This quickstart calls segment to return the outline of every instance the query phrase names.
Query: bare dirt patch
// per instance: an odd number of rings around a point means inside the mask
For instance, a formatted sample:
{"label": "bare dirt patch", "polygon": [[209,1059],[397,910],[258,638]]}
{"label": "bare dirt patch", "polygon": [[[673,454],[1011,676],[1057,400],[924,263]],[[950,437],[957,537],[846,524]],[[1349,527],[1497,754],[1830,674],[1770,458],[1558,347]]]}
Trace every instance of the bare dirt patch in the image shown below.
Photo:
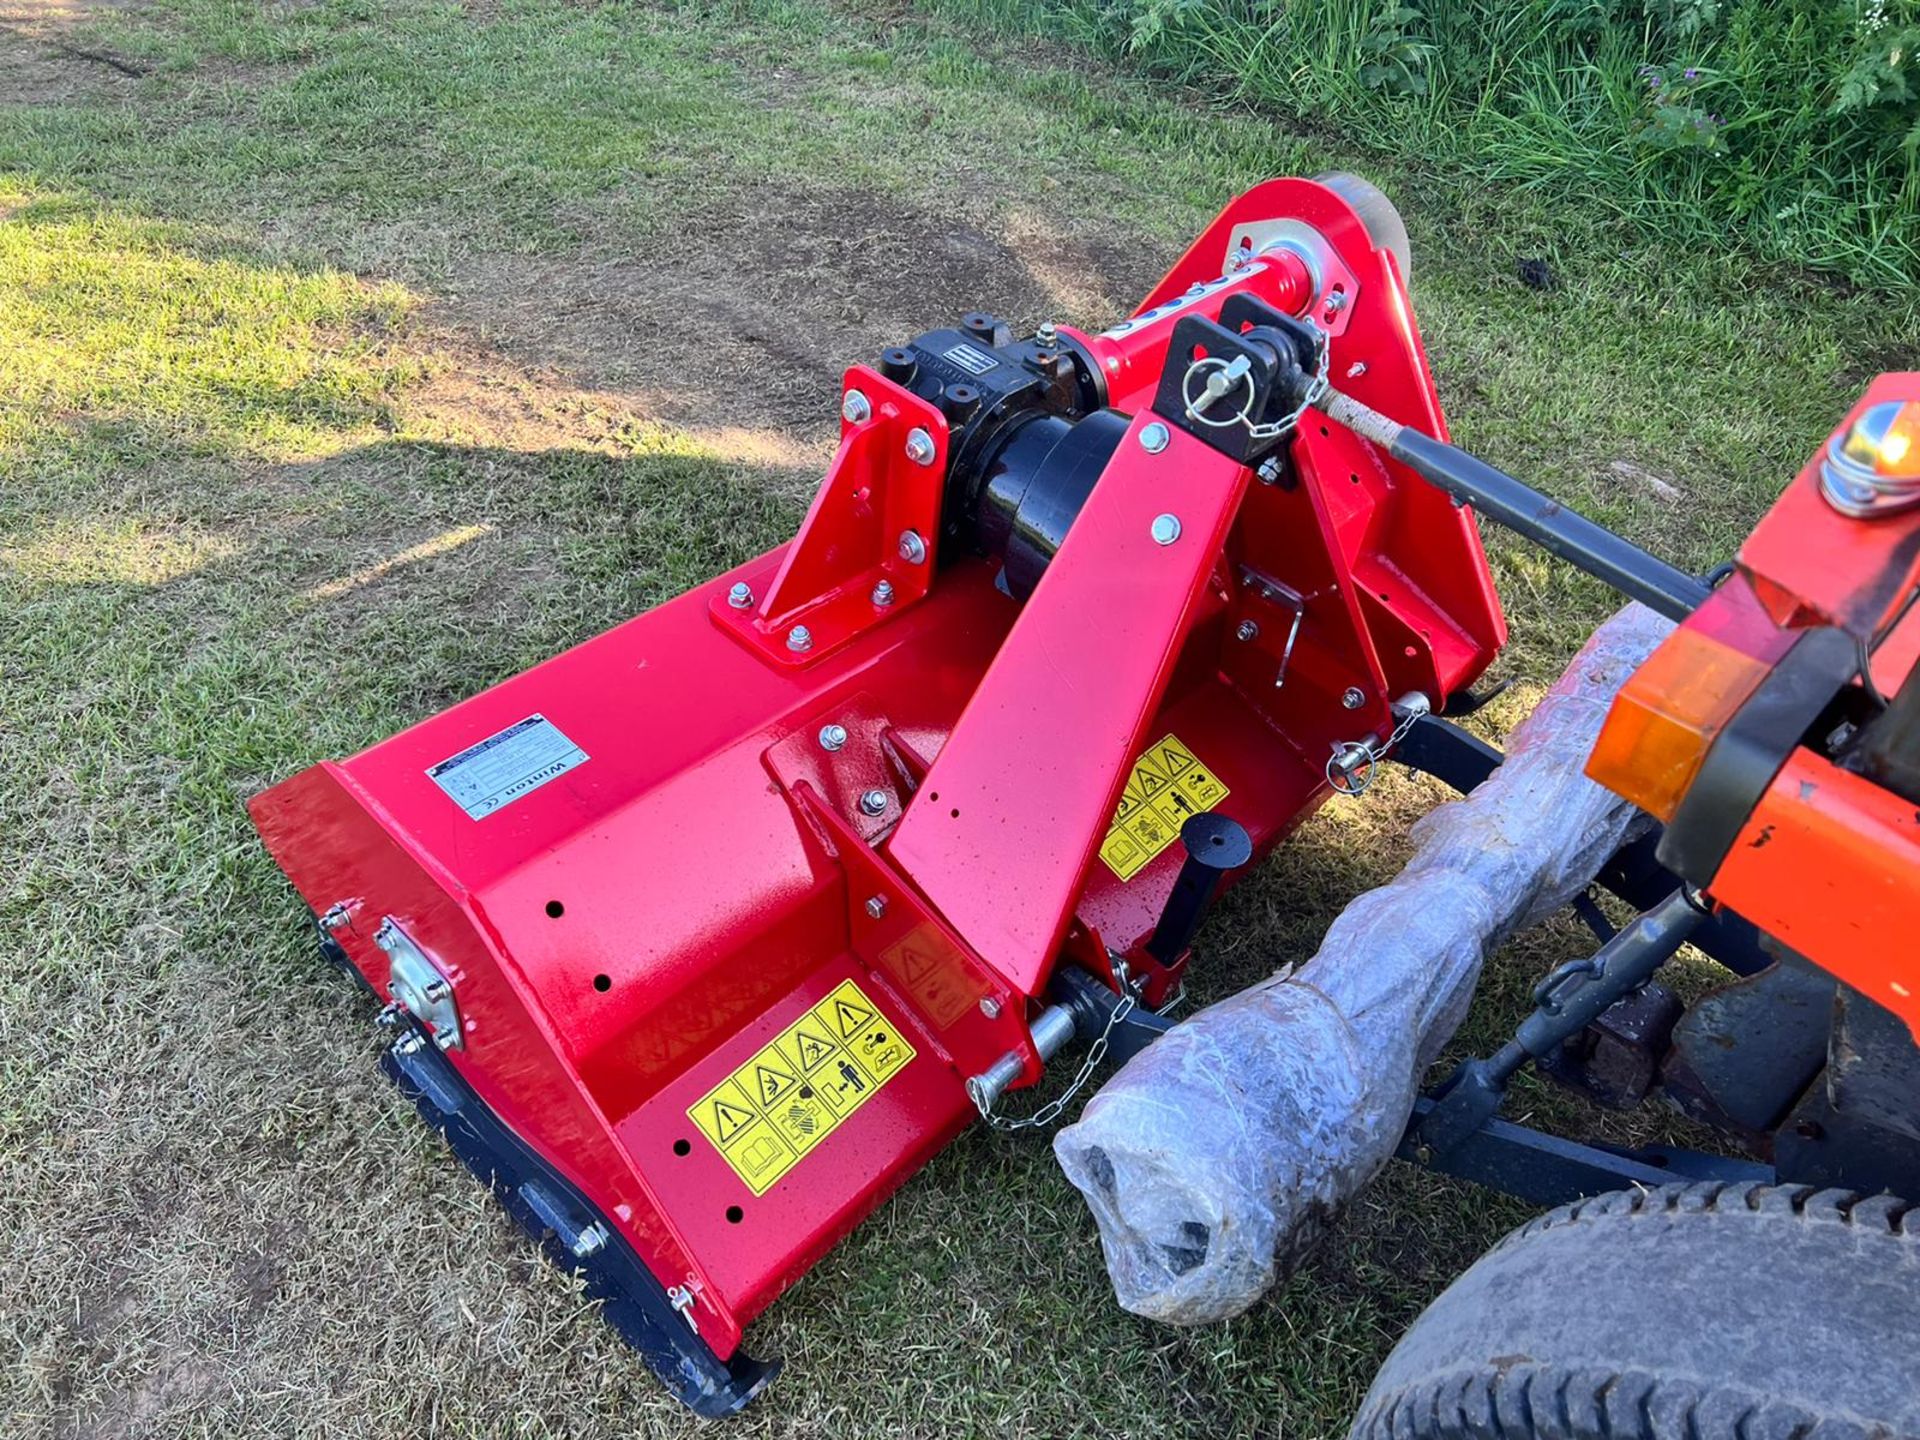
{"label": "bare dirt patch", "polygon": [[144,67],[81,38],[85,25],[105,13],[127,7],[112,0],[0,0],[0,102],[34,105],[56,104],[111,95],[116,89],[128,87],[145,72]]}
{"label": "bare dirt patch", "polygon": [[844,367],[970,310],[989,309],[1021,327],[1049,318],[1099,325],[1128,312],[1173,259],[1159,243],[1076,231],[1030,208],[998,216],[990,196],[970,196],[966,214],[925,211],[868,191],[767,191],[719,204],[686,229],[684,240],[639,254],[616,254],[604,242],[579,257],[477,256],[460,263],[431,317],[461,339],[527,369],[564,373],[583,385],[629,395],[662,422],[699,428],[787,429],[812,439],[831,431]]}

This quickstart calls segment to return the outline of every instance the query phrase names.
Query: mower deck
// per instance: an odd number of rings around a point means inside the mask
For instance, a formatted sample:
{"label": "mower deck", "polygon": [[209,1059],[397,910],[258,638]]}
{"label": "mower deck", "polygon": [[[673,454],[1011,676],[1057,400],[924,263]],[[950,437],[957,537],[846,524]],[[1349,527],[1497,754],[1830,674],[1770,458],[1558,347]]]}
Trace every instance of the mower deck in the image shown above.
{"label": "mower deck", "polygon": [[1364,184],[1276,180],[1232,201],[1130,319],[1097,336],[1048,325],[1026,340],[979,311],[846,372],[841,446],[797,539],[351,758],[317,765],[256,797],[251,810],[267,846],[403,1035],[403,1084],[427,1095],[426,1059],[457,1076],[476,1102],[426,1112],[462,1148],[445,1115],[486,1113],[645,1269],[679,1322],[648,1357],[695,1406],[744,1403],[759,1374],[739,1356],[745,1325],[907,1177],[1008,1093],[1033,1084],[1066,1040],[1136,1045],[1181,986],[1193,932],[1212,894],[1484,670],[1506,635],[1472,517],[1348,429],[1283,415],[1295,381],[1332,372],[1427,434],[1445,431],[1398,267],[1355,208],[1385,203]]}
{"label": "mower deck", "polygon": [[[967,1044],[986,1000],[1012,1007],[1015,997],[963,964],[937,922],[916,913],[865,848],[899,806],[861,835],[839,820],[867,790],[904,788],[900,768],[923,769],[939,752],[1019,607],[993,589],[992,566],[963,561],[924,606],[804,672],[771,669],[739,646],[698,645],[711,635],[705,594],[682,596],[346,761],[317,766],[262,795],[254,810],[268,845],[318,912],[348,902],[329,935],[381,995],[391,987],[391,960],[376,938],[386,916],[403,916],[407,938],[435,958],[459,1000],[459,1045],[473,1092],[504,1126],[546,1157],[663,1277],[681,1277],[700,1341],[719,1357],[734,1354],[744,1323],[977,1115],[961,1081],[995,1045]],[[1282,834],[1261,818],[1310,812],[1325,781],[1303,758],[1277,755],[1266,723],[1218,674],[1193,668],[1178,677],[1150,731],[1205,759],[1208,795],[1225,794],[1262,851]],[[428,771],[537,715],[587,757],[499,809],[480,832]],[[1149,936],[1179,873],[1181,850],[1170,845],[1126,880],[1098,866],[1080,914],[1122,954]],[[755,1058],[821,1005],[825,1048],[775,1050],[792,1061],[756,1080]],[[832,1088],[844,1060],[870,1089],[842,1112]],[[898,1063],[866,1053],[878,1033],[914,1057]],[[843,747],[827,753],[813,737],[828,722],[848,730]],[[875,917],[867,901],[891,893],[897,900]],[[796,826],[796,804],[816,823]]]}

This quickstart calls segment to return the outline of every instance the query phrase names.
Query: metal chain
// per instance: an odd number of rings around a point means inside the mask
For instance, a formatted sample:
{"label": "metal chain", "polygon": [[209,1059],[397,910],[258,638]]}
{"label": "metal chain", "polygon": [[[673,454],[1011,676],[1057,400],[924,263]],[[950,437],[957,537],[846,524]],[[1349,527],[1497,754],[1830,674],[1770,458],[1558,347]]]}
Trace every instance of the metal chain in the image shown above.
{"label": "metal chain", "polygon": [[[1336,793],[1352,797],[1363,795],[1372,783],[1374,771],[1379,761],[1399,745],[1413,726],[1428,711],[1411,709],[1396,722],[1385,742],[1375,742],[1372,738],[1336,747],[1326,762],[1325,777]],[[1358,768],[1352,773],[1337,767],[1336,762],[1349,746],[1363,751],[1366,757],[1364,768]]]}
{"label": "metal chain", "polygon": [[1013,1117],[997,1114],[990,1103],[980,1107],[982,1117],[992,1128],[1005,1132],[1014,1132],[1049,1125],[1084,1087],[1106,1054],[1109,1047],[1109,1038],[1117,1025],[1135,1008],[1136,1000],[1130,985],[1122,978],[1122,1000],[1111,1013],[1101,1033],[1089,1048],[1086,1058],[1066,1091],[1029,1116]]}
{"label": "metal chain", "polygon": [[[1233,364],[1217,356],[1209,356],[1193,361],[1182,378],[1182,393],[1187,419],[1210,428],[1224,428],[1237,424],[1243,426],[1251,438],[1258,440],[1278,439],[1290,433],[1309,409],[1329,391],[1330,346],[1326,333],[1315,326],[1315,374],[1309,382],[1298,405],[1280,420],[1260,424],[1253,421],[1250,411],[1256,397],[1250,374],[1244,370],[1233,376]],[[1218,394],[1194,394],[1193,382],[1208,371],[1216,368],[1231,376],[1234,383],[1245,379],[1247,395],[1239,410],[1221,419],[1208,417],[1204,411],[1225,392],[1224,386]]]}

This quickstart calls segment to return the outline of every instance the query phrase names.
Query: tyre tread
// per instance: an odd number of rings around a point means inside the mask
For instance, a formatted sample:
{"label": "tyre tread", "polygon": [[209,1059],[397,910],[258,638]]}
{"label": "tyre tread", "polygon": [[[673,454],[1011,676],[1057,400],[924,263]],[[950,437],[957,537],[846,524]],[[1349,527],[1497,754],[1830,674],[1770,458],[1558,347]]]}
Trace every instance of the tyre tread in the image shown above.
{"label": "tyre tread", "polygon": [[[1349,1440],[1688,1440],[1920,1440],[1841,1411],[1826,1414],[1734,1382],[1709,1383],[1631,1368],[1579,1367],[1507,1356],[1420,1375],[1383,1394],[1377,1381],[1356,1415]],[[1551,1230],[1660,1222],[1675,1227],[1729,1223],[1768,1226],[1776,1224],[1845,1229],[1852,1237],[1841,1244],[1887,1245],[1888,1264],[1920,1263],[1920,1208],[1890,1195],[1865,1196],[1845,1189],[1752,1182],[1703,1182],[1615,1192],[1579,1200],[1539,1216],[1495,1244],[1490,1256],[1524,1244]]]}
{"label": "tyre tread", "polygon": [[1911,1440],[1879,1426],[1864,1426],[1851,1417],[1817,1415],[1791,1403],[1728,1386],[1708,1388],[1639,1371],[1566,1371],[1544,1365],[1524,1364],[1497,1369],[1458,1370],[1434,1376],[1385,1397],[1370,1397],[1355,1421],[1349,1440],[1587,1440],[1593,1436],[1612,1440]]}

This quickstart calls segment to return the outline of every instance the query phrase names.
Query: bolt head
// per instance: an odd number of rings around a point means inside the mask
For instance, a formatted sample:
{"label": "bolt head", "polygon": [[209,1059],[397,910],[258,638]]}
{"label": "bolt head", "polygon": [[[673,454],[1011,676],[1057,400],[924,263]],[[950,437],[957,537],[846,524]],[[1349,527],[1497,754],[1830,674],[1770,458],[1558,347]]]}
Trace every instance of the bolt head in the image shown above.
{"label": "bolt head", "polygon": [[824,750],[835,753],[847,743],[848,733],[844,727],[836,723],[831,723],[822,727],[818,736],[819,743]]}
{"label": "bolt head", "polygon": [[865,902],[866,913],[873,919],[878,920],[884,916],[889,904],[883,895],[874,895]]}
{"label": "bolt head", "polygon": [[1344,708],[1348,710],[1356,710],[1364,706],[1366,698],[1364,692],[1357,687],[1348,687],[1342,695],[1341,702]]}
{"label": "bolt head", "polygon": [[883,579],[876,584],[871,594],[872,603],[877,606],[889,606],[895,601],[895,591],[890,581]]}
{"label": "bolt head", "polygon": [[1179,518],[1169,513],[1157,516],[1151,524],[1151,535],[1156,543],[1163,546],[1173,545],[1181,536],[1181,526]]}
{"label": "bolt head", "polygon": [[1261,462],[1256,471],[1256,477],[1262,485],[1271,486],[1277,484],[1283,472],[1280,460],[1271,456]]}
{"label": "bolt head", "polygon": [[924,540],[916,531],[910,529],[902,532],[898,542],[898,553],[901,559],[916,565],[923,563],[926,558],[926,548]]}
{"label": "bolt head", "polygon": [[905,454],[916,465],[927,466],[932,464],[936,454],[936,446],[930,434],[923,428],[916,427],[910,431],[905,446]]}
{"label": "bolt head", "polygon": [[863,424],[872,417],[872,408],[867,396],[859,389],[850,389],[844,394],[841,414],[846,421],[853,424]]}
{"label": "bolt head", "polygon": [[1170,440],[1170,432],[1166,424],[1156,421],[1144,427],[1139,434],[1139,443],[1149,454],[1158,454],[1165,450]]}
{"label": "bolt head", "polygon": [[1349,367],[1346,373],[1348,378],[1352,379],[1359,378],[1367,373],[1368,369],[1367,363],[1363,361],[1355,361]]}
{"label": "bolt head", "polygon": [[979,1003],[980,1012],[989,1020],[998,1018],[1001,1012],[1001,1006],[998,1000],[992,996],[982,997]]}
{"label": "bolt head", "polygon": [[332,905],[321,915],[319,923],[324,930],[330,933],[335,932],[347,926],[351,918],[351,905],[343,900]]}
{"label": "bolt head", "polygon": [[457,1047],[459,1043],[459,1034],[457,1028],[450,1027],[434,1032],[434,1042],[437,1048],[443,1052],[451,1050]]}
{"label": "bolt head", "polygon": [[727,599],[730,607],[736,609],[745,609],[753,605],[754,595],[750,586],[744,582],[735,582],[730,588]]}
{"label": "bolt head", "polygon": [[880,789],[870,789],[862,794],[859,801],[861,812],[870,817],[877,817],[883,815],[888,807],[889,799],[887,792]]}
{"label": "bolt head", "polygon": [[810,649],[813,643],[810,632],[805,625],[795,625],[789,631],[786,642],[788,650],[796,652],[804,652]]}
{"label": "bolt head", "polygon": [[1243,642],[1249,642],[1257,638],[1259,633],[1259,627],[1255,621],[1249,620],[1242,620],[1236,629],[1236,638]]}
{"label": "bolt head", "polygon": [[579,1234],[570,1247],[574,1256],[583,1258],[597,1253],[606,1246],[608,1238],[607,1232],[601,1223],[595,1222]]}
{"label": "bolt head", "polygon": [[1056,344],[1058,340],[1058,332],[1055,323],[1049,320],[1043,322],[1037,327],[1034,338],[1038,344],[1044,347],[1050,347]]}

